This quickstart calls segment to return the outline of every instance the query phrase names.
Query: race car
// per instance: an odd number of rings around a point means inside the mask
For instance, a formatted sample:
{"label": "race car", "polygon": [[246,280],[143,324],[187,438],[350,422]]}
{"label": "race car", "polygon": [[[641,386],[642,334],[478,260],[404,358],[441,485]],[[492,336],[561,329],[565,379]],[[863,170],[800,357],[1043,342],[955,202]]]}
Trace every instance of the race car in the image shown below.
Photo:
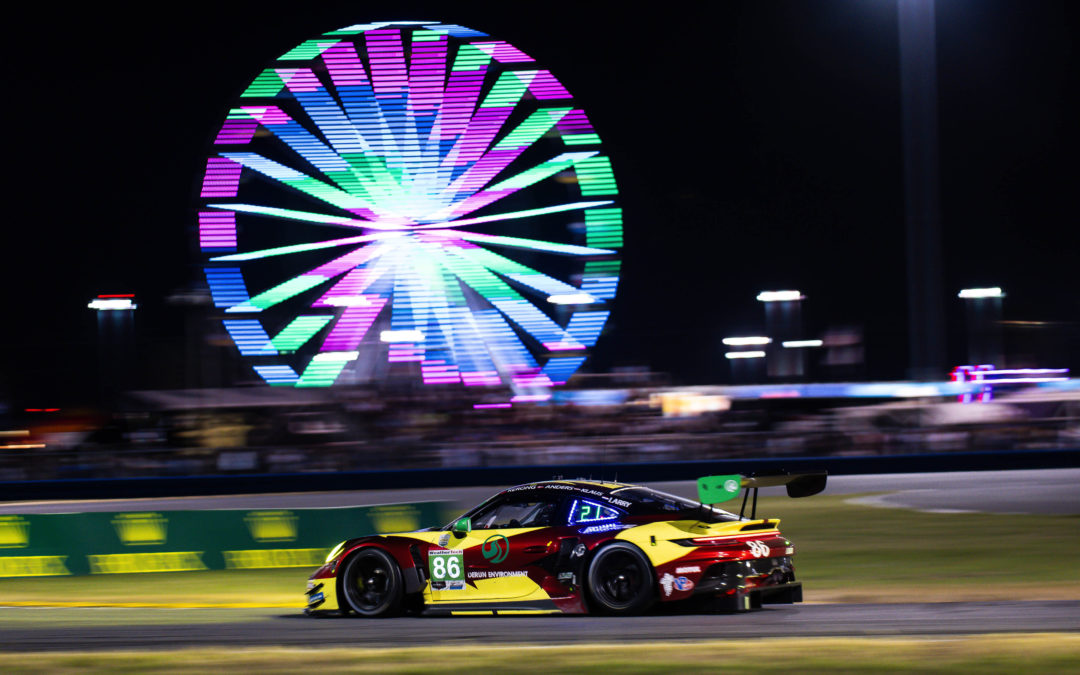
{"label": "race car", "polygon": [[[778,531],[779,520],[756,518],[758,488],[786,484],[789,496],[814,495],[825,487],[823,473],[761,477],[715,476],[698,479],[699,502],[640,486],[587,480],[551,480],[507,488],[440,529],[360,537],[339,543],[307,583],[305,613],[376,617],[412,613],[443,615],[482,615],[563,613],[640,614],[660,603],[682,603],[708,610],[746,611],[766,603],[800,603],[803,592],[792,562],[795,547]],[[740,516],[710,505],[735,496],[746,487]],[[754,495],[751,517],[743,517],[750,492]]]}

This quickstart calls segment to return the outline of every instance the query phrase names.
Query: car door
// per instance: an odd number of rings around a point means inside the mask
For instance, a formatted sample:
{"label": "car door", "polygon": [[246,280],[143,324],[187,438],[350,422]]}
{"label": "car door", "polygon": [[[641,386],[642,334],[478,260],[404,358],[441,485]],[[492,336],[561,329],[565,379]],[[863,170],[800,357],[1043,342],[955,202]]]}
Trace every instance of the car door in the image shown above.
{"label": "car door", "polygon": [[487,504],[471,515],[472,530],[460,537],[452,533],[444,546],[448,549],[462,551],[465,580],[464,588],[436,588],[434,583],[431,590],[432,601],[438,603],[472,602],[524,598],[538,592],[546,572],[535,563],[558,550],[558,541],[552,529],[560,522],[563,506],[562,495],[511,494]]}

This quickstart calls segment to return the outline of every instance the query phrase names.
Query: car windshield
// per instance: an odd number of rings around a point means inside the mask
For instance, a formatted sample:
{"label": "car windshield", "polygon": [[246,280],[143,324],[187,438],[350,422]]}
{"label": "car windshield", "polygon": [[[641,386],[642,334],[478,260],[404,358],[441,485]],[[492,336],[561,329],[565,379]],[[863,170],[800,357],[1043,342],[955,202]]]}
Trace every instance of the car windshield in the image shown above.
{"label": "car windshield", "polygon": [[716,507],[702,504],[698,502],[644,487],[626,487],[612,491],[612,496],[631,502],[630,511],[631,515],[665,515],[672,518],[690,517],[709,522],[720,522],[739,521],[739,516]]}
{"label": "car windshield", "polygon": [[554,524],[554,517],[557,506],[556,502],[515,500],[506,501],[472,516],[472,525],[474,529],[492,529],[534,527],[542,527]]}
{"label": "car windshield", "polygon": [[451,531],[461,517],[470,517],[473,529],[492,529],[504,527],[537,527],[553,525],[562,495],[551,495],[544,491],[530,491],[516,498],[505,493],[500,493],[486,500],[479,505],[442,527],[442,531]]}

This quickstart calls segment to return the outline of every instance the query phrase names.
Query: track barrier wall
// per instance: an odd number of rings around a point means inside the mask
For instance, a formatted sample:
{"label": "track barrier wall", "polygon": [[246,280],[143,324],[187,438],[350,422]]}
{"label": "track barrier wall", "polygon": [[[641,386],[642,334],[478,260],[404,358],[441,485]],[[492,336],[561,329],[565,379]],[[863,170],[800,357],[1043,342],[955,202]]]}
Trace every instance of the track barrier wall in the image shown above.
{"label": "track barrier wall", "polygon": [[0,500],[146,498],[184,496],[320,491],[343,491],[474,486],[507,486],[556,477],[610,479],[633,483],[656,481],[694,480],[702,475],[825,471],[832,475],[907,473],[1031,469],[1080,467],[1080,448],[1061,449],[849,456],[764,458],[637,463],[575,464],[532,466],[495,466],[423,469],[409,469],[322,473],[266,474],[245,474],[107,479],[103,478],[0,482]]}
{"label": "track barrier wall", "polygon": [[356,507],[299,509],[207,510],[0,515],[0,577],[14,577],[188,571],[215,569],[254,569],[321,566],[331,548],[343,540],[367,534],[408,531],[443,524],[445,502],[433,501]]}

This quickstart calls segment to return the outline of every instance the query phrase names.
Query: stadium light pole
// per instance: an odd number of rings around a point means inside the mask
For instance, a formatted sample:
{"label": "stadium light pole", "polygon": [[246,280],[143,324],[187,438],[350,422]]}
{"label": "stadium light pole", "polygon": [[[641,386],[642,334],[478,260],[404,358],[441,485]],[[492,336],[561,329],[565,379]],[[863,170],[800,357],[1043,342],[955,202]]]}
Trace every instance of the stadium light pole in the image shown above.
{"label": "stadium light pole", "polygon": [[91,300],[87,306],[96,311],[98,331],[99,392],[105,403],[113,403],[117,392],[130,387],[134,360],[134,311],[137,307],[133,294],[101,294]]}
{"label": "stadium light pole", "polygon": [[970,365],[992,365],[997,368],[1004,367],[1001,333],[1002,299],[1005,295],[1000,286],[987,288],[970,288],[961,290],[958,295],[965,303],[968,340],[968,359]]}
{"label": "stadium light pole", "polygon": [[946,370],[943,288],[941,265],[941,247],[939,203],[938,132],[935,0],[897,0],[899,39],[902,134],[906,232],[909,350],[909,376],[915,380],[938,380]]}
{"label": "stadium light pole", "polygon": [[771,338],[760,336],[751,336],[749,337],[730,337],[722,339],[723,345],[736,348],[723,354],[731,365],[732,381],[737,384],[753,382],[757,377],[761,361],[766,359],[766,351],[761,347],[766,347],[772,342]]}
{"label": "stadium light pole", "polygon": [[756,299],[764,304],[766,316],[766,326],[768,334],[776,338],[777,344],[770,347],[766,366],[768,376],[778,378],[801,378],[805,373],[805,354],[803,350],[794,350],[784,349],[779,345],[786,341],[798,340],[802,338],[801,301],[806,298],[799,290],[782,290],[780,291],[763,291],[758,294]]}

